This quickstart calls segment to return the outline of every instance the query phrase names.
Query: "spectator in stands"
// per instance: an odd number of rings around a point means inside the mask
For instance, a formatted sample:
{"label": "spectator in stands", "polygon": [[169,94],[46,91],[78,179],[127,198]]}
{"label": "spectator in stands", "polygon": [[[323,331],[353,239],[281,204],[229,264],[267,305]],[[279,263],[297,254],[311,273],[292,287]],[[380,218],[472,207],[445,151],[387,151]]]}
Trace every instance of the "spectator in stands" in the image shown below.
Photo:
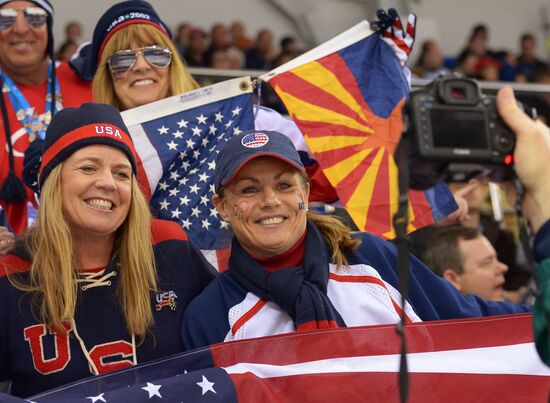
{"label": "spectator in stands", "polygon": [[[400,309],[396,309],[399,300],[396,252],[392,244],[367,233],[352,235],[351,230],[336,218],[316,215],[308,210],[309,183],[299,156],[291,141],[284,135],[271,131],[250,131],[232,137],[221,150],[217,158],[214,179],[215,194],[212,200],[222,218],[231,224],[234,233],[228,269],[209,285],[189,306],[184,315],[182,326],[183,343],[189,347],[198,347],[220,342],[303,330],[394,323],[398,320]],[[475,296],[461,296],[455,288],[434,274],[419,261],[412,257],[409,299],[403,308],[409,320],[418,321],[489,315],[527,311],[526,307],[500,302],[487,302]]]}
{"label": "spectator in stands", "polygon": [[486,300],[503,301],[505,297],[503,288],[505,281],[504,275],[508,269],[507,265],[498,260],[495,250],[487,238],[480,233],[478,229],[457,225],[440,228],[428,243],[423,262],[438,275],[447,280],[462,294],[474,294]]}
{"label": "spectator in stands", "polygon": [[151,219],[148,204],[139,188],[136,178],[137,158],[131,138],[119,113],[110,105],[86,103],[78,108],[66,108],[54,116],[47,130],[40,173],[41,202],[35,223],[11,254],[0,259],[0,322],[4,331],[0,332],[0,391],[4,391],[11,380],[11,394],[26,397],[83,378],[135,365],[183,351],[184,347],[178,337],[183,309],[216,275],[197,249],[191,244],[180,226],[172,222]]}
{"label": "spectator in stands", "polygon": [[250,38],[246,35],[244,24],[240,21],[236,21],[232,23],[230,28],[231,38],[232,44],[239,49],[244,52],[248,50],[254,46],[254,40]]}
{"label": "spectator in stands", "polygon": [[56,55],[56,60],[63,61],[68,61],[76,51],[78,47],[76,43],[70,41],[66,41],[60,46]]}
{"label": "spectator in stands", "polygon": [[212,57],[214,52],[220,51],[224,52],[228,49],[230,45],[228,41],[228,37],[227,32],[225,25],[221,23],[217,23],[212,26],[210,34],[210,43],[205,55],[206,60],[208,65],[212,66],[213,62]]}
{"label": "spectator in stands", "polygon": [[184,58],[188,65],[194,67],[207,67],[208,65],[205,55],[207,48],[207,37],[206,33],[202,30],[198,28],[193,28],[190,33],[189,44],[184,55]]}
{"label": "spectator in stands", "polygon": [[276,56],[273,62],[273,66],[276,67],[282,65],[298,56],[300,53],[297,42],[295,38],[291,36],[284,36],[280,41],[281,52]]}
{"label": "spectator in stands", "polygon": [[530,33],[524,33],[521,37],[520,44],[521,52],[517,59],[516,73],[524,76],[528,82],[534,82],[537,74],[549,68],[549,64],[541,60],[536,57],[536,39],[534,35]]}
{"label": "spectator in stands", "polygon": [[186,51],[189,45],[190,41],[190,36],[192,29],[191,25],[188,23],[180,23],[177,28],[177,33],[175,38],[174,43],[181,57],[184,57]]}
{"label": "spectator in stands", "polygon": [[273,36],[270,30],[266,29],[261,29],[257,35],[255,45],[246,54],[245,66],[247,69],[268,70],[274,67],[272,63],[275,55],[274,53]]}
{"label": "spectator in stands", "polygon": [[433,40],[426,40],[421,47],[421,52],[417,61],[412,71],[412,74],[420,78],[432,80],[441,74],[446,74],[450,71],[443,66],[443,55],[437,43]]}
{"label": "spectator in stands", "polygon": [[35,201],[33,192],[25,187],[21,181],[23,165],[23,154],[33,140],[43,136],[52,116],[63,107],[78,105],[91,99],[90,86],[79,78],[64,61],[56,66],[54,62],[53,19],[53,8],[48,0],[21,1],[0,0],[0,7],[2,11],[0,18],[0,85],[4,90],[0,96],[1,113],[0,126],[0,203],[5,210],[9,224],[16,234],[21,234],[27,226],[28,203]]}
{"label": "spectator in stands", "polygon": [[80,44],[82,40],[82,26],[80,22],[76,21],[71,21],[66,24],[65,29],[65,39],[66,41],[70,41],[76,44]]}
{"label": "spectator in stands", "polygon": [[484,57],[479,60],[475,69],[477,78],[487,81],[498,81],[500,78],[500,64],[495,60],[490,57]]}
{"label": "spectator in stands", "polygon": [[473,51],[463,51],[457,59],[454,71],[463,75],[466,77],[477,78],[477,67],[481,58]]}

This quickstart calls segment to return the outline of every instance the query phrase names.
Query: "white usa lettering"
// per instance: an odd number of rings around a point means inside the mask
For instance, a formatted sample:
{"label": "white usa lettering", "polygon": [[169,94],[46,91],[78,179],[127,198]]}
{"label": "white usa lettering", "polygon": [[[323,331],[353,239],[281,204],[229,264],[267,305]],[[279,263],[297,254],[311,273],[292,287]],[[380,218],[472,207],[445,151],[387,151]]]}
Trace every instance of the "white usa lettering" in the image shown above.
{"label": "white usa lettering", "polygon": [[95,125],[95,128],[96,134],[103,134],[112,135],[119,138],[123,138],[122,137],[119,130],[111,126],[99,125]]}

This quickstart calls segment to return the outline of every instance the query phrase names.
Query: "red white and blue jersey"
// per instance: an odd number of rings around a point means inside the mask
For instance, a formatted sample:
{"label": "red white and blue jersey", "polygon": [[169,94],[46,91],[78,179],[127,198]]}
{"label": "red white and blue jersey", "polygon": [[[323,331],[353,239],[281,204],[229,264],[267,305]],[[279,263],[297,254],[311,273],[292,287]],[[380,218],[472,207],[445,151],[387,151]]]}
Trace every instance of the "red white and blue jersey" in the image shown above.
{"label": "red white and blue jersey", "polygon": [[[110,277],[103,285],[79,290],[77,306],[73,323],[66,322],[67,333],[50,333],[46,326],[39,321],[37,310],[32,308],[33,295],[17,290],[4,275],[0,280],[0,381],[12,380],[12,394],[20,396],[29,396],[92,375],[87,355],[92,360],[100,374],[184,351],[184,347],[179,336],[182,314],[189,302],[202,291],[215,275],[213,268],[207,264],[202,255],[187,239],[186,234],[176,223],[153,219],[152,229],[159,287],[158,292],[150,294],[154,324],[141,344],[137,336],[133,344],[131,335],[127,332],[118,294],[119,267],[116,262],[110,263],[102,274],[103,278]],[[31,263],[14,255],[9,255],[0,260],[4,264],[16,269],[28,269]]]}
{"label": "red white and blue jersey", "polygon": [[[243,288],[229,269],[209,285],[204,292],[193,301],[185,312],[182,327],[182,337],[187,348],[194,348],[220,342],[292,332],[295,328],[291,317],[272,302],[263,300]],[[359,248],[348,257],[349,266],[338,270],[330,264],[327,295],[347,326],[361,326],[394,323],[398,322],[401,309],[401,301],[397,271],[397,253],[394,245],[370,234],[364,233],[358,235],[362,242]],[[463,296],[448,282],[436,275],[411,255],[411,264],[409,297],[405,307],[405,314],[410,322],[457,318],[477,317],[530,311],[529,307],[501,302],[487,302],[473,295]]]}

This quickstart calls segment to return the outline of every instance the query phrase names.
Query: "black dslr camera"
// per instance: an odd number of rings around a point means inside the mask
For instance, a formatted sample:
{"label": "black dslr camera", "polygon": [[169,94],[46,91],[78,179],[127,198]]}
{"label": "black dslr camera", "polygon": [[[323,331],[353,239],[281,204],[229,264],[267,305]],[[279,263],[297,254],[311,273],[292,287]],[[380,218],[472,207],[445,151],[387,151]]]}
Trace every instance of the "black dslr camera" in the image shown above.
{"label": "black dslr camera", "polygon": [[424,190],[442,180],[459,182],[466,181],[475,176],[485,175],[494,180],[505,180],[510,178],[513,173],[512,164],[515,141],[515,136],[498,115],[496,108],[496,97],[482,95],[476,80],[449,75],[439,77],[423,89],[412,92],[404,110],[406,135],[410,140],[409,147],[413,148],[409,154],[411,187]]}

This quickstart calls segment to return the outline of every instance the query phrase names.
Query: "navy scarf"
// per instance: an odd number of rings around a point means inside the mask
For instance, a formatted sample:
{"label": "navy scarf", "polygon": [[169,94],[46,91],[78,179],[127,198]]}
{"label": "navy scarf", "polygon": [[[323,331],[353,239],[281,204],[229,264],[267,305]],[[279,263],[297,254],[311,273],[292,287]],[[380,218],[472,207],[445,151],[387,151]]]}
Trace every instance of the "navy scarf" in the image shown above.
{"label": "navy scarf", "polygon": [[291,317],[297,330],[305,330],[325,328],[346,327],[345,323],[327,296],[327,287],[329,276],[329,250],[316,226],[308,220],[304,255],[303,266],[283,268],[271,273],[247,253],[234,236],[232,243],[231,254],[229,261],[229,269],[232,274],[245,289],[263,299],[275,303]]}

